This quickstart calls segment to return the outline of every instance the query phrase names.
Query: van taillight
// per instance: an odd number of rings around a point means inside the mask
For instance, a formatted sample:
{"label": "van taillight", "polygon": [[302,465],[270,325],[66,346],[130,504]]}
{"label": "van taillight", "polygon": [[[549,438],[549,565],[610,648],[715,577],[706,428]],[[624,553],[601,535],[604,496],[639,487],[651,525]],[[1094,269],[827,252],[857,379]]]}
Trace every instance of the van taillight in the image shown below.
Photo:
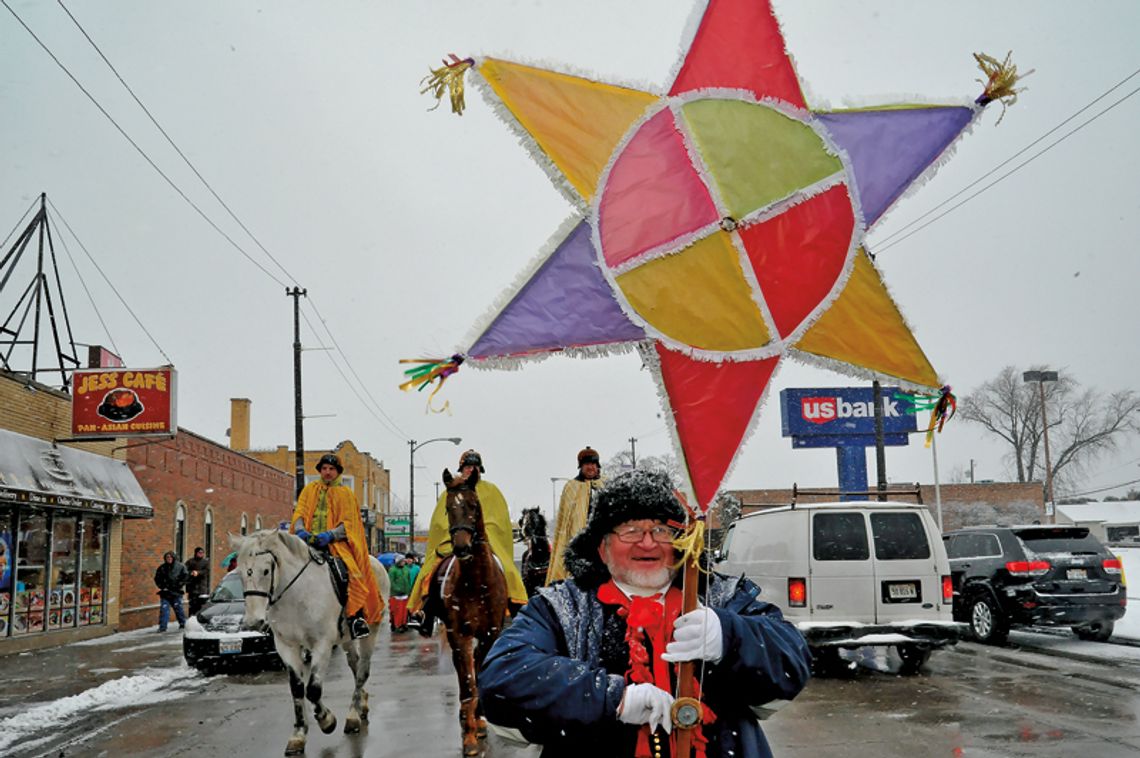
{"label": "van taillight", "polygon": [[802,578],[788,578],[788,602],[790,607],[806,607],[806,580]]}
{"label": "van taillight", "polygon": [[953,585],[951,576],[947,575],[942,575],[942,602],[945,604],[951,604],[953,600]]}
{"label": "van taillight", "polygon": [[1122,574],[1122,563],[1120,559],[1116,558],[1111,559],[1105,559],[1103,562],[1103,568],[1106,573],[1111,574]]}
{"label": "van taillight", "polygon": [[1020,577],[1035,576],[1041,576],[1047,573],[1051,569],[1051,564],[1047,561],[1037,560],[1035,561],[1021,561],[1007,562],[1005,566],[1007,570],[1011,575]]}

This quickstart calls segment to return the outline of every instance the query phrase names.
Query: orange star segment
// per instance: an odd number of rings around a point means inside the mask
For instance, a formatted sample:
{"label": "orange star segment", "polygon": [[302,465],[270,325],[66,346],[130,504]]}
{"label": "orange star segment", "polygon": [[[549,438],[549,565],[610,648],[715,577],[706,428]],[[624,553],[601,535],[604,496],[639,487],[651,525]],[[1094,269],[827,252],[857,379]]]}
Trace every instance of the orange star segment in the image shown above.
{"label": "orange star segment", "polygon": [[877,371],[916,384],[934,388],[940,386],[937,374],[920,348],[864,250],[860,249],[855,259],[853,271],[840,296],[796,344],[795,348],[804,352]]}
{"label": "orange star segment", "polygon": [[585,200],[589,200],[595,193],[600,176],[618,143],[632,125],[658,97],[642,91],[599,83],[586,79],[486,57],[478,69],[504,104]]}
{"label": "orange star segment", "polygon": [[770,337],[750,288],[743,275],[738,254],[726,233],[717,232],[696,242],[681,252],[654,259],[617,277],[617,283],[635,311],[663,334],[686,345],[705,350],[730,351],[757,348],[769,342]]}

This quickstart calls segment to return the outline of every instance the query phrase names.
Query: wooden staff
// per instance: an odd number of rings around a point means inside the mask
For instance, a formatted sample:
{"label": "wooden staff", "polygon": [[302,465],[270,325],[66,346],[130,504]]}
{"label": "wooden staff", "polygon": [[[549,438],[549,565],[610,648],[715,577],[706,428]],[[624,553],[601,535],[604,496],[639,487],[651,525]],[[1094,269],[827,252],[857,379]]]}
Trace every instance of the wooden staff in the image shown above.
{"label": "wooden staff", "polygon": [[[676,754],[673,758],[691,758],[692,750],[693,730],[701,727],[703,714],[701,702],[694,695],[694,661],[679,662],[677,670],[678,682],[678,693],[671,710],[671,717],[674,727],[677,731]],[[699,558],[701,550],[697,549],[689,554],[684,566],[682,614],[697,610],[699,573]],[[690,524],[695,525],[696,521],[691,519]]]}

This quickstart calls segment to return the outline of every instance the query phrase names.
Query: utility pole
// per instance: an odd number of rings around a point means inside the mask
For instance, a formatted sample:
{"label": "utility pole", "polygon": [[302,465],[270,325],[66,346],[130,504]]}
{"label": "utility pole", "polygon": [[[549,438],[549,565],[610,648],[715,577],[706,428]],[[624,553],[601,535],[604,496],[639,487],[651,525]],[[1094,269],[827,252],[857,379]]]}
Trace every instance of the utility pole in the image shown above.
{"label": "utility pole", "polygon": [[879,380],[873,380],[873,402],[877,479],[877,501],[887,501],[887,486],[884,439],[884,425],[881,386]]}
{"label": "utility pole", "polygon": [[298,497],[305,484],[302,395],[301,360],[302,350],[300,336],[300,325],[299,300],[301,296],[307,296],[307,291],[295,286],[291,289],[286,287],[286,295],[294,298],[294,378],[295,400],[295,467],[296,493]]}
{"label": "utility pole", "polygon": [[628,439],[631,444],[631,462],[632,468],[636,468],[636,446],[637,438],[632,437]]}
{"label": "utility pole", "polygon": [[975,460],[970,458],[970,483],[973,484],[975,483]]}

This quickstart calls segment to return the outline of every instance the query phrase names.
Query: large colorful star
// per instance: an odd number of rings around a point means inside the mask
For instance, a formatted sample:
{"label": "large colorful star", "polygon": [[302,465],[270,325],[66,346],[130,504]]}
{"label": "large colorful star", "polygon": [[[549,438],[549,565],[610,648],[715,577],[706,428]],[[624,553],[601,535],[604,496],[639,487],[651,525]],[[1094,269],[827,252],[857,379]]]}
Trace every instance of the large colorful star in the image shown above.
{"label": "large colorful star", "polygon": [[812,110],[807,103],[767,0],[709,0],[672,83],[664,93],[648,92],[495,58],[473,59],[476,81],[580,213],[557,233],[545,258],[462,353],[468,361],[487,366],[564,351],[579,354],[605,353],[636,346],[657,378],[680,459],[698,502],[705,508],[713,500],[757,416],[774,370],[785,356],[910,386],[934,388],[941,385],[862,245],[864,236],[912,183],[925,175],[982,109],[978,101],[947,105],[894,105],[846,110]]}

